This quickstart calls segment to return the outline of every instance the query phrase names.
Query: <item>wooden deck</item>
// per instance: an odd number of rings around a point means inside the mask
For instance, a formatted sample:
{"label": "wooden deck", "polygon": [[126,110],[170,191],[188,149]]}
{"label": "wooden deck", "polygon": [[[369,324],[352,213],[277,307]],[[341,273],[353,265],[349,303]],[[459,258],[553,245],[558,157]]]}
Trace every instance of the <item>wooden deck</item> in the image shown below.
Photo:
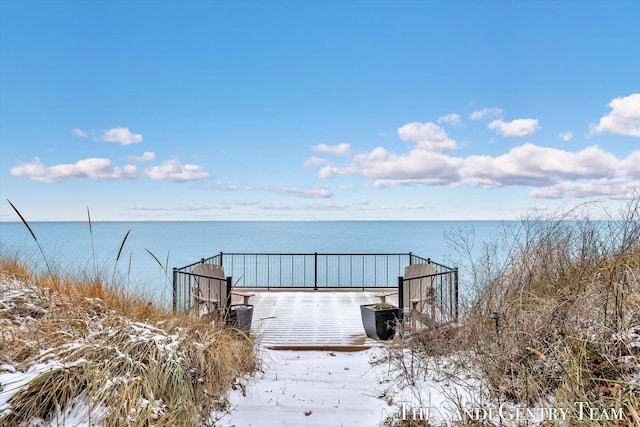
{"label": "wooden deck", "polygon": [[[367,291],[350,290],[288,291],[277,290],[265,291],[251,291],[257,294],[249,299],[254,308],[251,333],[258,337],[262,346],[275,349],[354,351],[365,349],[383,343],[367,338],[361,322],[360,305],[381,301],[376,295],[390,290],[378,289]],[[387,297],[387,302],[397,305],[397,295]],[[241,303],[242,299],[234,299],[234,303]]]}

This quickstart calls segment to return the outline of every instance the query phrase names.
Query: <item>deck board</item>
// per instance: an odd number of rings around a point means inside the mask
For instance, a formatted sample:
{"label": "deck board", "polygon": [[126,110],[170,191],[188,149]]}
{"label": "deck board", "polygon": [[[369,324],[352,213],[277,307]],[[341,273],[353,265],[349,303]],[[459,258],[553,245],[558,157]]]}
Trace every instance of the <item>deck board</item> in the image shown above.
{"label": "deck board", "polygon": [[[381,301],[376,295],[381,291],[332,291],[328,290],[312,291],[278,291],[255,291],[255,296],[248,302],[254,306],[252,326],[252,334],[256,335],[264,347],[278,349],[298,349],[355,350],[364,349],[381,343],[366,337],[361,321],[360,304],[374,303]],[[386,298],[388,303],[397,304],[397,295]]]}

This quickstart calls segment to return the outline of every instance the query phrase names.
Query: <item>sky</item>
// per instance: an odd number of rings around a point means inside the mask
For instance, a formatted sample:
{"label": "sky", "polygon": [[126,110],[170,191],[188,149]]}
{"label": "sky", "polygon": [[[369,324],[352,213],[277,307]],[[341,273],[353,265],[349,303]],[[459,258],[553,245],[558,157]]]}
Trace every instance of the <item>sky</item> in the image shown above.
{"label": "sky", "polygon": [[18,221],[9,199],[29,221],[86,221],[88,207],[94,221],[237,220],[458,220],[511,219],[594,200],[622,206],[640,190],[640,2],[630,1],[180,1],[66,1],[0,0],[0,221]]}

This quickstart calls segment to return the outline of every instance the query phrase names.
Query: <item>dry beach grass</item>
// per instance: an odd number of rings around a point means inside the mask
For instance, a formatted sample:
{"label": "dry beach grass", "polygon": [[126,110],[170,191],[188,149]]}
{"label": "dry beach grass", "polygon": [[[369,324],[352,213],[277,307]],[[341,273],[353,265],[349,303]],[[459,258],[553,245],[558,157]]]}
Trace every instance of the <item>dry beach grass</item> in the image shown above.
{"label": "dry beach grass", "polygon": [[[459,254],[467,257],[466,273],[467,285],[474,285],[476,293],[466,307],[458,327],[444,331],[430,331],[416,334],[402,346],[410,349],[413,357],[460,361],[460,376],[475,373],[484,385],[479,389],[486,397],[471,404],[497,407],[504,403],[510,408],[555,408],[564,412],[537,421],[509,422],[509,417],[477,420],[465,413],[471,402],[454,401],[461,416],[454,425],[619,425],[628,426],[640,424],[640,201],[634,199],[617,219],[592,220],[595,205],[589,204],[549,216],[536,216],[516,224],[505,225],[503,232],[491,242],[486,242],[479,258],[470,257],[471,233],[464,231],[452,244]],[[428,363],[416,363],[409,368],[404,360],[400,366],[411,384],[426,374]],[[436,425],[417,420],[389,421],[393,425]],[[396,360],[402,359],[402,353],[395,353]],[[499,316],[497,320],[490,316],[495,312]]]}
{"label": "dry beach grass", "polygon": [[228,329],[217,327],[187,313],[174,314],[141,297],[126,293],[116,286],[108,285],[97,279],[89,280],[75,276],[33,274],[21,260],[3,258],[0,262],[0,374],[9,374],[16,381],[2,383],[0,392],[11,392],[11,397],[0,409],[0,425],[17,426],[54,420],[54,425],[73,419],[72,425],[140,426],[201,425],[214,422],[209,417],[213,410],[220,411],[225,407],[227,391],[237,380],[255,368],[254,345],[250,338]]}

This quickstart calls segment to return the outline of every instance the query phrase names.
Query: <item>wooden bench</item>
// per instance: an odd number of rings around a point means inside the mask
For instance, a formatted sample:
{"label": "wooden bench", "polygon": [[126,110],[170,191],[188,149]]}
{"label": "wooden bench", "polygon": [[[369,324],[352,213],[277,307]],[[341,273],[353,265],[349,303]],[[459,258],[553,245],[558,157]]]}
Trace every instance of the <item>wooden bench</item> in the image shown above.
{"label": "wooden bench", "polygon": [[430,308],[430,313],[425,316],[429,318],[429,323],[435,319],[435,290],[433,286],[433,279],[432,275],[436,273],[436,267],[430,264],[415,264],[406,266],[404,276],[405,283],[404,307],[410,307],[411,325],[415,329],[418,316],[422,317],[424,314],[424,305]]}
{"label": "wooden bench", "polygon": [[381,302],[382,303],[386,303],[386,299],[389,295],[390,296],[398,294],[398,291],[392,291],[388,292],[376,294],[375,295],[375,296],[380,298]]}
{"label": "wooden bench", "polygon": [[[198,305],[206,305],[208,314],[215,317],[219,310],[218,304],[219,302],[218,298],[214,296],[212,297],[208,297],[202,294],[199,288],[192,288],[192,294]],[[249,298],[255,296],[255,293],[235,291],[230,292],[232,295],[241,296],[243,299],[243,304],[246,305],[249,303]]]}
{"label": "wooden bench", "polygon": [[233,295],[239,296],[243,297],[243,304],[247,305],[249,302],[249,298],[250,298],[256,295],[254,294],[256,293],[244,292],[232,290],[231,293]]}
{"label": "wooden bench", "polygon": [[[200,263],[194,268],[193,272],[195,276],[195,280],[198,284],[197,288],[192,289],[192,292],[199,304],[207,304],[210,310],[217,309],[218,302],[226,299],[226,284],[222,285],[220,284],[225,281],[225,274],[222,266],[211,264]],[[239,291],[232,289],[230,294],[242,297],[245,305],[249,304],[249,298],[255,296],[255,293]]]}

